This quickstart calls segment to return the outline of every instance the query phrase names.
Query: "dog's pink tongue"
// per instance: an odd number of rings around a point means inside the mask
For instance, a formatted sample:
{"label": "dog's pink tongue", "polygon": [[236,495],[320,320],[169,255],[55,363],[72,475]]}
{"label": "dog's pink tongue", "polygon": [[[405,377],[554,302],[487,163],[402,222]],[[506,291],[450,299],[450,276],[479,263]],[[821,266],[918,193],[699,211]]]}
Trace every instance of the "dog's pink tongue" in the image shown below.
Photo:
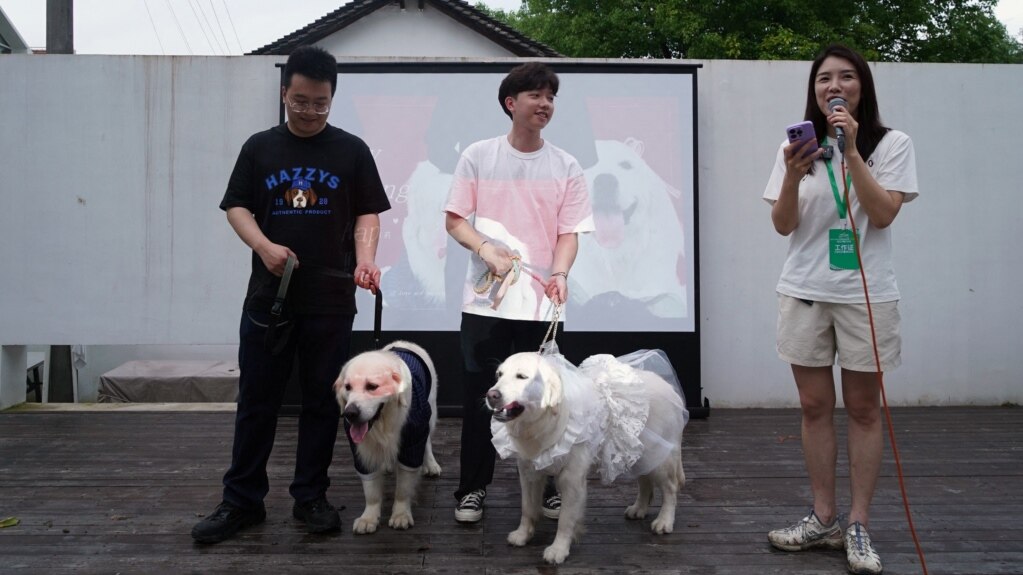
{"label": "dog's pink tongue", "polygon": [[625,224],[624,219],[620,213],[598,213],[595,215],[596,239],[599,245],[605,248],[615,248],[619,246],[624,239],[625,231]]}
{"label": "dog's pink tongue", "polygon": [[363,422],[361,423],[355,423],[350,425],[349,430],[350,437],[355,444],[361,444],[369,430],[369,422]]}

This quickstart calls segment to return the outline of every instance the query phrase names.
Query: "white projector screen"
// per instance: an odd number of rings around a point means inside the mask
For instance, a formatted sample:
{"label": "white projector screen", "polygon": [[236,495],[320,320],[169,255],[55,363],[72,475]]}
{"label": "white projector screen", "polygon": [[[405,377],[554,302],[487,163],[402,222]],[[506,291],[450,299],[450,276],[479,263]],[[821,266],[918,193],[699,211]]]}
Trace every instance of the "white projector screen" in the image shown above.
{"label": "white projector screen", "polygon": [[[545,139],[573,154],[583,167],[594,207],[597,232],[580,236],[580,251],[570,276],[566,328],[575,331],[618,332],[694,332],[697,291],[695,133],[695,66],[675,64],[567,64],[551,64],[561,79],[553,120],[544,133]],[[381,215],[382,227],[377,262],[384,271],[382,283],[384,299],[383,328],[388,330],[458,331],[462,289],[469,253],[446,235],[442,209],[460,151],[474,141],[508,133],[510,120],[501,110],[497,95],[499,84],[513,64],[403,64],[340,64],[338,87],[328,121],[365,139],[373,153],[393,209]],[[356,330],[372,330],[372,297],[360,289]]]}

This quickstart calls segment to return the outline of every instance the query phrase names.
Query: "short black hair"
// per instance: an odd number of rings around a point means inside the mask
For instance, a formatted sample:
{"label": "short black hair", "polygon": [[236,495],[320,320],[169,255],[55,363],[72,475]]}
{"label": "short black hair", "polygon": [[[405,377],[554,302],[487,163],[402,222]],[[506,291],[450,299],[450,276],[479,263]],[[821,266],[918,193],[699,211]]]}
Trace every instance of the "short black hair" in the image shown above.
{"label": "short black hair", "polygon": [[514,67],[504,79],[500,86],[498,96],[499,103],[505,114],[512,118],[511,112],[505,107],[505,99],[510,96],[514,97],[521,92],[549,88],[553,94],[557,95],[559,84],[558,76],[545,64],[541,62],[529,62]]}
{"label": "short black hair", "polygon": [[285,89],[289,88],[294,74],[299,74],[315,81],[331,82],[331,97],[335,93],[337,85],[337,63],[335,57],[324,49],[317,46],[307,45],[295,49],[289,56],[285,66],[281,84]]}

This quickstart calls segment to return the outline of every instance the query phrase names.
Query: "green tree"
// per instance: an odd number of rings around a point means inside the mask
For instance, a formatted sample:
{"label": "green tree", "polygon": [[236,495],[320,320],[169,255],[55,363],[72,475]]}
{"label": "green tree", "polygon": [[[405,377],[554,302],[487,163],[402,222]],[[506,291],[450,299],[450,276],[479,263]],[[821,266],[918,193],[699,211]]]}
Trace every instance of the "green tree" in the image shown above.
{"label": "green tree", "polygon": [[945,9],[933,11],[925,28],[923,41],[917,43],[906,56],[905,61],[932,62],[997,63],[1023,63],[1023,47],[994,16],[993,9],[998,0],[983,2],[968,2],[960,0],[941,2]]}
{"label": "green tree", "polygon": [[810,59],[827,43],[838,41],[860,50],[871,60],[935,62],[1023,62],[1023,47],[993,15],[997,0],[858,0],[826,3],[813,0],[555,0],[524,0],[520,10],[509,12],[488,9],[482,2],[477,7],[530,37],[547,44],[567,56],[621,58],[763,59]]}

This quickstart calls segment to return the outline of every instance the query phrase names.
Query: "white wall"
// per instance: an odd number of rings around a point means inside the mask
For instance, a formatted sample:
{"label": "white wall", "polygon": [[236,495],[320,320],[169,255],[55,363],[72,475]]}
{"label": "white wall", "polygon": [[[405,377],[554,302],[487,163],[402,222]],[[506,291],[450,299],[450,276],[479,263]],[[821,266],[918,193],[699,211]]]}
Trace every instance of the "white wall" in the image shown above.
{"label": "white wall", "polygon": [[[1018,295],[1023,273],[1023,251],[1016,245],[1015,234],[1023,220],[1017,208],[1023,176],[1023,162],[1018,143],[1023,124],[1017,101],[1023,92],[1023,65],[881,64],[873,67],[883,122],[908,133],[914,139],[921,196],[903,207],[894,225],[895,263],[902,299],[903,365],[885,377],[887,396],[891,404],[918,405],[1023,403],[1023,303]],[[705,396],[717,406],[796,406],[795,388],[787,365],[776,358],[774,340],[776,313],[774,288],[788,242],[773,231],[767,204],[760,199],[786,125],[802,118],[809,64],[800,62],[759,62],[707,61],[699,74],[700,232],[702,379]]]}
{"label": "white wall", "polygon": [[401,10],[397,4],[388,4],[317,43],[338,57],[363,56],[369,54],[382,57],[460,57],[470,54],[476,57],[510,57],[514,54],[427,4],[424,10],[419,10],[414,2],[409,2],[407,10]]}
{"label": "white wall", "polygon": [[[157,357],[217,354],[233,360],[240,298],[248,274],[248,253],[216,208],[240,145],[249,134],[276,123],[276,57],[7,56],[0,57],[0,170],[0,343],[7,346],[0,359],[5,374],[16,346],[28,344],[89,344],[91,365],[101,374],[137,349],[100,346],[154,344]],[[1016,143],[1023,126],[1016,99],[1023,93],[1023,66],[886,64],[875,67],[883,120],[913,136],[916,147],[922,196],[904,208],[895,224],[896,265],[903,298],[904,365],[886,377],[888,400],[895,405],[1023,402],[1023,305],[1016,295],[1023,271],[1023,257],[1012,236],[1022,219],[1017,204],[1023,167]],[[792,406],[796,398],[788,367],[774,356],[775,284],[787,243],[772,230],[767,204],[760,199],[785,124],[801,118],[809,63],[708,61],[699,72],[699,200],[703,395],[715,406]],[[138,341],[111,340],[119,320],[144,321],[146,336]],[[86,374],[79,392],[84,400],[95,398],[95,374]],[[52,273],[37,260],[39,253],[51,254]],[[141,289],[148,295],[139,302],[123,295]],[[67,339],[84,331],[94,335],[90,342]],[[172,315],[184,303],[193,312]],[[187,342],[169,337],[186,330]]]}
{"label": "white wall", "polygon": [[[0,59],[0,125],[4,131],[0,149],[3,174],[0,192],[0,259],[6,272],[0,275],[0,293],[17,295],[0,304],[5,317],[0,332],[1,344],[109,344],[218,343],[236,338],[235,329],[210,312],[224,302],[223,293],[244,291],[246,253],[217,208],[240,145],[249,134],[277,123],[275,104],[279,81],[270,58],[193,58],[27,55]],[[125,318],[132,318],[131,338],[125,341]],[[77,341],[86,332],[91,341]]]}

